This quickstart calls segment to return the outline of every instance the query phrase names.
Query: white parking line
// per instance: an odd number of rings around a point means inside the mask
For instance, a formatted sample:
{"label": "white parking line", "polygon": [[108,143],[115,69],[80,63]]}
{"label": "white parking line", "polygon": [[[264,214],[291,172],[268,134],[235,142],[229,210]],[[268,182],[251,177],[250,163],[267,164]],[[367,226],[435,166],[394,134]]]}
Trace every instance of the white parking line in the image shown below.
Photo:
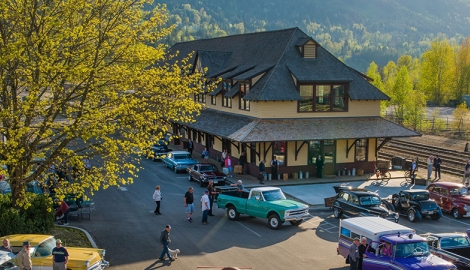
{"label": "white parking line", "polygon": [[248,228],[248,227],[237,221],[237,223],[253,233],[259,237],[261,237],[261,235]]}
{"label": "white parking line", "polygon": [[450,220],[451,220],[451,221],[460,223],[467,226],[470,226],[470,223],[468,223],[458,220],[454,218],[449,218],[445,216],[442,217]]}

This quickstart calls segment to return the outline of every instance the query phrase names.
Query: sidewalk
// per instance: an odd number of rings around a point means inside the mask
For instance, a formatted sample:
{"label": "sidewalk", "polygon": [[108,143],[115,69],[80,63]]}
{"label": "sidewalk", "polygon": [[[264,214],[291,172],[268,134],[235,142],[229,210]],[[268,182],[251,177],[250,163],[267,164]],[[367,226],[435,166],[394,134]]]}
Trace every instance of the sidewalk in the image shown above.
{"label": "sidewalk", "polygon": [[[361,176],[325,176],[320,179],[314,177],[299,179],[277,180],[264,181],[264,185],[260,185],[256,177],[245,174],[233,174],[233,177],[227,179],[229,183],[235,183],[241,179],[245,188],[250,188],[262,186],[270,186],[281,187],[283,191],[287,195],[303,202],[313,207],[318,208],[324,207],[324,198],[335,196],[336,194],[333,186],[347,184],[353,187],[364,188],[368,190],[377,192],[383,198],[390,197],[401,190],[410,189],[425,189],[426,186],[415,185],[413,186],[407,183],[405,180],[403,171],[390,171],[391,175],[390,181],[385,185],[381,185],[374,175],[369,179],[370,174],[365,174]],[[460,178],[453,176],[442,174],[442,178],[440,182],[448,181],[449,182],[461,182]],[[203,163],[203,158],[200,158],[200,153],[193,151],[193,158]],[[426,173],[423,169],[417,172],[418,179],[427,177]],[[210,158],[209,162],[216,165],[221,170],[220,164],[216,160]],[[172,145],[173,150],[185,150],[180,147]]]}

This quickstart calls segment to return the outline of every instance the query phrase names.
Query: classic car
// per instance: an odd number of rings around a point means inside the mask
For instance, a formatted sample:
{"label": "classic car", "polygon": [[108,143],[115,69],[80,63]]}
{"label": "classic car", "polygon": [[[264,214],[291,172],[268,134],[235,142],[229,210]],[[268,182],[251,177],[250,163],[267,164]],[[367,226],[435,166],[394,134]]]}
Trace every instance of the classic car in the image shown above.
{"label": "classic car", "polygon": [[429,246],[431,253],[456,265],[458,269],[462,270],[465,269],[470,269],[470,240],[468,236],[470,230],[467,230],[467,234],[461,233],[439,233],[427,235],[427,242]]}
{"label": "classic car", "polygon": [[429,185],[427,189],[429,192],[431,199],[435,200],[437,204],[441,207],[442,211],[448,212],[452,214],[456,219],[464,217],[470,217],[470,195],[468,194],[468,190],[466,186],[462,184],[450,182],[437,182]]}
{"label": "classic car", "polygon": [[13,253],[6,251],[0,251],[0,270],[19,270],[19,267],[17,267],[16,262],[16,255]]}
{"label": "classic car", "polygon": [[162,160],[165,164],[166,167],[172,169],[177,173],[179,171],[185,170],[189,167],[193,165],[198,163],[198,161],[192,158],[191,154],[189,152],[185,151],[173,151],[169,153]]}
{"label": "classic car", "polygon": [[339,191],[332,205],[334,216],[339,219],[344,216],[347,217],[374,216],[378,216],[397,223],[399,219],[399,215],[392,210],[384,206],[382,201],[378,194],[365,189],[355,188],[349,188],[347,189],[337,190]]}
{"label": "classic car", "polygon": [[415,190],[403,190],[396,194],[392,194],[392,202],[395,209],[400,215],[405,215],[410,222],[414,222],[418,219],[422,219],[429,215],[433,220],[438,220],[442,216],[442,212],[440,208],[434,200],[430,199],[428,190],[417,189]]}
{"label": "classic car", "polygon": [[207,185],[210,180],[213,180],[214,185],[224,186],[227,179],[226,175],[218,170],[218,169],[215,165],[208,163],[203,163],[199,164],[195,164],[187,168],[189,181],[195,180],[199,182],[201,187]]}
{"label": "classic car", "polygon": [[153,161],[160,160],[166,156],[169,152],[173,151],[172,149],[168,148],[167,144],[165,142],[159,141],[159,142],[155,144],[151,147],[151,151],[153,152],[153,157],[152,155]]}
{"label": "classic car", "polygon": [[249,192],[244,190],[240,191],[231,187],[218,188],[219,194],[217,198],[217,206],[222,209],[227,209],[227,215],[229,220],[237,220],[241,214],[244,214],[260,218],[268,219],[269,227],[274,230],[279,229],[285,221],[289,221],[292,225],[297,226],[301,224],[304,218],[309,216],[308,206],[299,202],[287,199],[281,189],[276,187],[268,187],[252,188]]}
{"label": "classic car", "polygon": [[[52,250],[56,245],[56,239],[50,235],[28,234],[17,234],[0,237],[1,239],[8,238],[12,247],[14,253],[16,254],[21,251],[23,242],[30,241],[30,249],[31,259],[34,269],[52,269]],[[69,258],[67,266],[68,269],[93,270],[103,269],[109,266],[108,262],[104,260],[105,253],[105,249],[83,248],[66,247],[69,254]]]}

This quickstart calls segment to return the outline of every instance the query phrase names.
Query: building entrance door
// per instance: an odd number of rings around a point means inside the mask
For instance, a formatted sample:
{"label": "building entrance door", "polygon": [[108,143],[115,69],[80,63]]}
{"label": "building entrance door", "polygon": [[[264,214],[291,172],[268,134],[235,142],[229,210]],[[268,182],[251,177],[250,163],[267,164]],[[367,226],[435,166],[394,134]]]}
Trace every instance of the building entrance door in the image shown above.
{"label": "building entrance door", "polygon": [[333,140],[325,140],[322,145],[324,156],[324,170],[323,174],[326,175],[334,175],[335,173],[335,141]]}

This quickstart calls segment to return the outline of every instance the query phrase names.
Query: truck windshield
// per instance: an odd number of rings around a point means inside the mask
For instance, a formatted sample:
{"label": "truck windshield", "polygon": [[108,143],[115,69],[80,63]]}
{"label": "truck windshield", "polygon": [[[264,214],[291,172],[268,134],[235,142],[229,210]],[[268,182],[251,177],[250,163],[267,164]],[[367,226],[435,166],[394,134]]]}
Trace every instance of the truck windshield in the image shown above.
{"label": "truck windshield", "polygon": [[425,256],[429,255],[429,251],[428,246],[426,242],[417,242],[413,243],[399,244],[395,246],[395,257],[400,258],[412,257],[419,256]]}
{"label": "truck windshield", "polygon": [[265,200],[267,201],[271,201],[284,200],[286,199],[285,195],[283,194],[281,190],[271,190],[269,191],[263,191],[263,195]]}
{"label": "truck windshield", "polygon": [[363,197],[360,197],[360,204],[365,206],[370,205],[380,205],[381,203],[381,201],[379,197],[375,196],[367,196]]}

